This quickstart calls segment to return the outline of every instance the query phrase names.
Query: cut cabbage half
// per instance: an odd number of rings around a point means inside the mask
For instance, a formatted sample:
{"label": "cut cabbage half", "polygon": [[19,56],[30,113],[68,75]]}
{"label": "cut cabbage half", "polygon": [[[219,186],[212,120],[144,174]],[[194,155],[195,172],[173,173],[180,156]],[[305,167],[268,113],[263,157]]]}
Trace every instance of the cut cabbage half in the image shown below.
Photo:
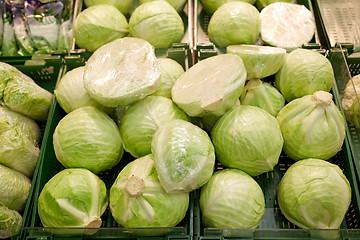
{"label": "cut cabbage half", "polygon": [[286,50],[282,48],[272,47],[268,46],[250,45],[232,45],[227,47],[227,53],[232,53],[238,55],[243,60],[247,73],[247,79],[252,79],[257,78],[261,79],[274,74],[279,71],[279,70],[285,61]]}
{"label": "cut cabbage half", "polygon": [[160,81],[160,71],[158,61],[155,56],[154,47],[146,41],[138,38],[124,37],[126,38],[118,39],[99,48],[89,59],[85,66],[84,79],[84,85],[90,96],[100,103],[107,107],[127,106],[153,93],[159,87]]}
{"label": "cut cabbage half", "polygon": [[223,54],[206,59],[199,62],[192,67],[181,76],[174,85],[172,89],[172,100],[191,117],[201,117],[210,115],[215,116],[221,116],[228,110],[233,107],[240,96],[244,86],[246,77],[246,70],[241,58],[233,54]]}
{"label": "cut cabbage half", "polygon": [[261,24],[261,38],[265,43],[273,46],[285,48],[290,51],[303,45],[311,40],[315,32],[315,21],[312,12],[303,5],[283,2],[277,2],[269,5],[262,10],[260,14]]}

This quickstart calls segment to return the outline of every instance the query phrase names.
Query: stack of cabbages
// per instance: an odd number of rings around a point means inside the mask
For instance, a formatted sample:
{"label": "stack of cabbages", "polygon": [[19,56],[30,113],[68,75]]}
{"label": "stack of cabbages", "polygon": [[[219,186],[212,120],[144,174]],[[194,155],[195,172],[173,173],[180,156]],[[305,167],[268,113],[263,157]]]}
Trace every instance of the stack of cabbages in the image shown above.
{"label": "stack of cabbages", "polygon": [[[58,124],[53,135],[53,143],[56,157],[65,168],[48,181],[42,190],[38,200],[38,213],[44,227],[65,227],[98,228],[102,226],[101,217],[108,205],[116,222],[127,228],[160,227],[173,227],[180,223],[188,210],[190,192],[201,188],[200,203],[204,225],[208,227],[235,228],[255,228],[259,226],[265,211],[264,193],[253,177],[273,170],[282,152],[296,162],[286,172],[279,186],[278,199],[280,209],[287,219],[302,228],[339,228],[350,203],[351,191],[349,183],[339,167],[328,162],[341,148],[345,137],[344,121],[329,92],[334,79],[332,66],[322,54],[310,50],[298,49],[288,54],[280,48],[250,45],[234,45],[227,48],[228,53],[202,60],[184,72],[181,65],[170,59],[164,58],[157,59],[152,45],[139,38],[125,37],[106,44],[95,51],[84,67],[80,67],[66,73],[58,83],[55,91],[56,99],[67,114]],[[97,174],[111,169],[120,162],[125,150],[133,156],[134,160],[124,167],[110,188],[106,189],[105,184]],[[216,159],[226,168],[213,173]],[[261,80],[275,75],[275,86]]]}
{"label": "stack of cabbages", "polygon": [[30,78],[11,65],[1,62],[0,65],[0,238],[6,238],[18,234],[21,228],[22,218],[21,214],[25,207],[31,185],[31,179],[33,175],[38,158],[41,135],[39,124],[46,121],[53,95],[49,92],[39,86]]}

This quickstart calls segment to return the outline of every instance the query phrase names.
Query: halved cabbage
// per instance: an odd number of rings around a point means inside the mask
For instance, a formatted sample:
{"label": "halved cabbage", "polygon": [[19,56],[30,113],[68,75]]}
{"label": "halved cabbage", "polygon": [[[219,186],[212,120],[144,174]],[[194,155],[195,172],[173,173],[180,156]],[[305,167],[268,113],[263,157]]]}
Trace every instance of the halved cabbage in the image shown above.
{"label": "halved cabbage", "polygon": [[264,195],[261,188],[254,179],[244,172],[236,169],[225,169],[216,172],[210,179],[207,184],[202,187],[199,201],[203,220],[205,226],[211,228],[238,228],[245,229],[258,227],[265,212],[265,202]]}
{"label": "halved cabbage", "polygon": [[124,37],[126,38],[118,39],[101,47],[91,55],[85,66],[84,79],[84,85],[90,96],[103,105],[108,107],[127,106],[153,93],[160,86],[160,71],[158,61],[155,55],[154,47],[150,45],[147,41],[138,38]]}
{"label": "halved cabbage", "polygon": [[131,162],[120,172],[110,190],[110,208],[113,216],[116,221],[123,226],[129,228],[160,227],[174,227],[184,218],[189,204],[189,193],[181,193],[175,194],[166,192],[163,188],[159,181],[151,154]]}
{"label": "halved cabbage", "polygon": [[239,169],[247,173],[252,176],[256,176],[266,172],[271,171],[278,162],[283,145],[283,139],[279,125],[275,117],[264,110],[257,107],[251,106],[241,105],[223,115],[216,123],[211,133],[212,141],[214,145],[217,158],[222,164],[228,167]]}
{"label": "halved cabbage", "polygon": [[118,127],[110,117],[100,110],[92,106],[79,108],[66,115],[63,119],[61,119],[54,131],[53,140],[54,150],[57,158],[62,165],[68,168],[85,168],[97,174],[98,173],[109,169],[113,167],[121,160],[123,153],[122,141],[120,135]]}
{"label": "halved cabbage", "polygon": [[294,160],[300,160],[309,158],[313,158],[327,160],[334,156],[338,152],[340,151],[344,141],[345,135],[345,124],[341,113],[332,100],[332,94],[324,91],[318,91],[311,95],[307,95],[301,98],[295,99],[289,103],[282,109],[280,111],[277,117],[284,139],[284,146],[283,150],[285,154]]}
{"label": "halved cabbage", "polygon": [[[38,199],[38,212],[41,222],[44,227],[63,227],[94,228],[96,229],[100,227],[102,222],[101,217],[107,206],[107,191],[104,182],[97,176],[91,172],[85,169],[78,168],[76,169],[65,169],[58,173],[49,180],[42,189]],[[93,233],[94,231],[90,229],[79,229],[80,232],[85,233]]]}
{"label": "halved cabbage", "polygon": [[120,132],[123,143],[124,149],[136,158],[144,156],[151,153],[151,142],[155,133],[159,127],[172,120],[177,119],[181,119],[187,121],[189,120],[186,114],[169,99],[161,96],[149,96],[132,105],[127,109],[123,118],[122,119],[120,127]]}
{"label": "halved cabbage", "polygon": [[151,149],[157,173],[158,173],[159,179],[166,192],[189,192],[201,187],[208,181],[212,174],[215,162],[215,154],[213,145],[209,137],[205,131],[193,124],[183,120],[177,119],[169,122],[159,127],[154,136],[151,145]]}
{"label": "halved cabbage", "polygon": [[246,77],[246,70],[241,58],[233,54],[224,54],[213,57],[210,57],[197,63],[189,69],[177,80],[172,89],[172,100],[191,117],[202,117],[207,115],[220,116],[224,114],[228,110],[233,107],[240,96],[244,86]]}

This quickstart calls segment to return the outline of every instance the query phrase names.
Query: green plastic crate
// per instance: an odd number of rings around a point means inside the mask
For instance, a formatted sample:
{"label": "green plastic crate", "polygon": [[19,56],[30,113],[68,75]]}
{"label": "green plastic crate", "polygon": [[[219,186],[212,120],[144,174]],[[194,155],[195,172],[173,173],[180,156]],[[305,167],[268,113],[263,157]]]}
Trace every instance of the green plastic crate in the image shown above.
{"label": "green plastic crate", "polygon": [[[40,56],[32,57],[17,57],[2,58],[1,61],[9,64],[15,67],[25,74],[32,78],[39,86],[53,93],[56,83],[63,70],[63,66],[61,57],[57,56],[45,55]],[[26,205],[24,210],[22,214],[23,218],[22,226],[26,225],[25,224],[26,217],[31,209],[32,201],[31,201],[34,190],[34,186],[36,185],[39,166],[39,160],[38,162],[32,180],[31,187]],[[38,123],[43,134],[44,134],[47,122]],[[11,238],[12,240],[21,239],[22,230],[19,235]],[[40,148],[39,159],[43,151],[43,144],[41,143]]]}
{"label": "green plastic crate", "polygon": [[[261,187],[264,193],[265,201],[265,213],[261,222],[257,229],[237,229],[215,228],[206,228],[202,222],[199,201],[200,191],[196,190],[195,204],[196,214],[195,212],[196,235],[199,240],[211,239],[212,240],[259,239],[264,239],[268,240],[273,239],[341,239],[345,240],[356,239],[360,239],[360,199],[358,183],[356,175],[356,170],[352,159],[352,155],[348,138],[345,138],[343,147],[341,151],[329,161],[338,165],[343,171],[350,183],[352,190],[352,199],[349,209],[339,230],[305,230],[299,228],[287,220],[281,212],[277,202],[277,188],[284,172],[295,162],[282,154],[279,159],[279,163],[275,166],[273,171],[262,174],[254,178]],[[331,91],[335,104],[342,110],[340,103],[339,92],[335,83]],[[211,48],[207,48],[205,54],[198,53],[201,59],[211,56],[216,55],[216,50],[211,50]],[[334,67],[336,72],[336,66],[342,63],[338,59],[332,56],[329,59]],[[223,169],[222,163],[216,163],[215,170]],[[320,53],[327,54],[326,50],[319,50]],[[347,126],[345,132],[349,135]],[[336,73],[335,77],[340,77]]]}
{"label": "green plastic crate", "polygon": [[[195,50],[203,51],[206,52],[206,49],[211,49],[213,44],[211,42],[207,34],[208,28],[209,23],[211,16],[204,11],[200,0],[194,0],[194,4],[193,11],[195,15],[194,20],[195,20],[194,25],[194,44]],[[315,33],[313,39],[309,43],[304,45],[305,48],[309,47],[313,49],[314,48],[321,48],[320,43],[320,38],[317,29],[315,29]],[[297,0],[295,3],[303,5],[307,8],[312,12],[314,16],[315,21],[315,14],[310,0]],[[221,53],[225,53],[226,49],[224,48],[216,48],[217,52]],[[195,61],[200,60],[196,52],[195,53]]]}
{"label": "green plastic crate", "polygon": [[[190,203],[189,208],[185,217],[176,227],[166,228],[145,228],[131,229],[120,226],[113,218],[109,208],[109,206],[102,217],[103,224],[97,233],[93,235],[73,235],[71,234],[74,229],[66,228],[70,236],[60,236],[51,232],[57,228],[44,228],[41,224],[37,211],[37,200],[42,189],[48,180],[64,168],[56,158],[53,146],[53,133],[58,123],[66,114],[55,99],[54,104],[50,110],[48,124],[45,133],[43,142],[44,148],[40,161],[38,177],[31,201],[31,210],[27,216],[23,231],[22,239],[109,239],[165,239],[163,240],[172,239],[191,240],[193,236],[194,192],[190,194]],[[119,164],[110,170],[97,175],[105,182],[108,191],[110,189],[118,174],[129,162],[135,160],[132,156],[125,152],[123,157]],[[81,51],[74,51],[72,55],[65,57],[65,72],[84,65],[89,56],[88,52],[80,50]],[[175,60],[179,61],[180,64],[185,64],[187,70],[189,66],[189,57],[187,54],[188,46],[181,46],[177,45],[172,49],[168,49],[166,56]],[[157,55],[163,56],[163,52],[158,50]],[[159,230],[166,232],[158,235]],[[136,234],[130,233],[136,229]]]}
{"label": "green plastic crate", "polygon": [[336,47],[337,43],[348,43],[353,44],[353,50],[358,52],[360,49],[360,3],[356,0],[314,0],[314,7],[319,17],[319,19],[324,36],[324,44],[328,50],[329,49]]}

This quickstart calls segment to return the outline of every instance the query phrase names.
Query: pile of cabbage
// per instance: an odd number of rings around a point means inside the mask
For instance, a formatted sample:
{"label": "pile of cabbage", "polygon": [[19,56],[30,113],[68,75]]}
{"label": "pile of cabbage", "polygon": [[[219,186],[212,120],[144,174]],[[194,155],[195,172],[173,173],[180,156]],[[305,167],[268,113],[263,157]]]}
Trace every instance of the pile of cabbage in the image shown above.
{"label": "pile of cabbage", "polygon": [[[91,234],[102,225],[102,216],[108,207],[116,223],[126,228],[174,227],[184,219],[189,206],[189,192],[200,190],[200,204],[203,222],[206,227],[236,228],[258,228],[265,213],[265,200],[263,191],[253,177],[272,171],[283,154],[295,162],[285,174],[278,188],[278,200],[281,211],[288,220],[302,228],[339,228],[352,198],[350,184],[338,166],[331,163],[332,159],[341,149],[345,135],[345,123],[339,110],[332,100],[330,91],[334,78],[332,66],[326,57],[315,51],[303,49],[297,49],[288,54],[284,48],[250,45],[229,45],[226,53],[200,61],[185,71],[178,63],[170,59],[156,57],[154,46],[142,38],[124,37],[113,41],[98,48],[83,66],[67,72],[58,83],[54,93],[59,104],[67,114],[59,121],[53,135],[53,144],[56,157],[64,169],[51,178],[42,190],[38,200],[38,213],[44,227],[77,227],[80,234]],[[125,151],[135,159],[125,165],[110,187],[106,188],[100,173],[111,171],[122,161]],[[216,160],[225,168],[214,172]]]}
{"label": "pile of cabbage", "polygon": [[170,47],[172,43],[176,43],[181,41],[184,35],[185,28],[183,20],[179,14],[182,12],[187,1],[185,0],[156,0],[140,0],[138,5],[132,0],[124,0],[120,1],[112,0],[101,1],[97,0],[89,0],[84,1],[86,8],[76,18],[74,22],[74,33],[75,41],[78,47],[93,52],[101,46],[114,40],[128,36],[140,38],[144,39],[151,43],[155,48],[166,48]]}
{"label": "pile of cabbage", "polygon": [[53,95],[49,92],[39,86],[30,78],[11,65],[1,62],[0,67],[0,170],[0,237],[5,238],[19,234],[22,221],[22,214],[28,197],[31,185],[31,179],[34,173],[40,150],[41,133],[39,124],[44,122],[47,118]]}

